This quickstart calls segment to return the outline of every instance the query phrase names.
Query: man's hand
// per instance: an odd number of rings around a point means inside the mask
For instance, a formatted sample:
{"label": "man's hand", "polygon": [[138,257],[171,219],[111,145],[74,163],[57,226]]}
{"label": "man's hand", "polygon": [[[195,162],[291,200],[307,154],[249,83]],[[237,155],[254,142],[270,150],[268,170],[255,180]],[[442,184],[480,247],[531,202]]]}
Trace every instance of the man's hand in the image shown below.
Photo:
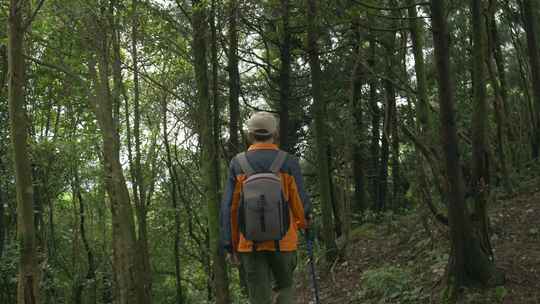
{"label": "man's hand", "polygon": [[240,261],[239,257],[237,253],[227,253],[226,256],[226,260],[234,266],[238,267],[239,265],[240,267]]}

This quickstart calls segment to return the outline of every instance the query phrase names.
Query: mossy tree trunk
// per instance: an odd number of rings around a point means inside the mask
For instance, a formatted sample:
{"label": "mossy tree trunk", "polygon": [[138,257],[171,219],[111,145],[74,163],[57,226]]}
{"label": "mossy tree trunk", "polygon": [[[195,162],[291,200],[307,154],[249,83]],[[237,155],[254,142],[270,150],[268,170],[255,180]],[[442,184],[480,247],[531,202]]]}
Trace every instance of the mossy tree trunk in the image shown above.
{"label": "mossy tree trunk", "polygon": [[[370,165],[369,174],[370,193],[372,204],[374,209],[379,209],[379,172],[378,170],[380,162],[380,155],[381,151],[379,141],[380,143],[380,115],[381,111],[378,105],[378,82],[376,76],[370,75],[368,80],[369,90],[369,95],[368,99],[371,119],[371,128],[369,153],[370,157],[369,161]],[[370,30],[369,37],[369,46],[368,65],[371,70],[374,70],[376,66],[376,52],[377,54],[376,38],[374,32]]]}
{"label": "mossy tree trunk", "polygon": [[229,104],[229,148],[228,150],[230,158],[238,153],[239,153],[241,149],[239,137],[239,119],[240,115],[239,111],[240,81],[240,77],[238,65],[239,64],[238,47],[238,29],[239,7],[238,0],[229,0],[228,3],[228,36],[229,48],[227,56],[228,60],[228,68]]}
{"label": "mossy tree trunk", "polygon": [[133,195],[137,219],[138,237],[137,241],[138,251],[138,257],[140,261],[141,273],[141,278],[144,289],[145,303],[151,304],[152,300],[151,296],[152,282],[152,273],[148,241],[147,222],[147,194],[149,186],[144,174],[143,169],[141,146],[141,116],[140,93],[138,48],[139,38],[139,23],[138,0],[132,0],[131,54],[133,63],[133,113],[134,117],[133,134],[135,146],[134,173],[133,179],[134,189]]}
{"label": "mossy tree trunk", "polygon": [[207,9],[204,1],[193,0],[193,7],[192,19],[193,31],[193,42],[192,46],[194,57],[194,63],[197,87],[198,106],[196,116],[198,122],[197,127],[202,148],[202,161],[204,185],[206,194],[209,240],[209,247],[212,267],[213,285],[217,304],[223,304],[230,303],[230,298],[228,286],[228,280],[224,256],[220,253],[219,246],[219,177],[217,165],[219,165],[214,136],[214,114],[212,104],[210,99],[208,69],[207,58],[207,43],[206,38],[208,33],[207,26]]}
{"label": "mossy tree trunk", "polygon": [[[392,31],[386,35],[385,44],[385,55],[387,60],[385,62],[385,78],[383,81],[386,100],[384,107],[384,114],[380,171],[379,180],[380,184],[379,197],[379,210],[383,210],[387,208],[392,208],[396,197],[393,196],[397,193],[392,190],[392,194],[389,198],[388,191],[388,167],[391,154],[393,190],[394,190],[399,182],[399,168],[397,161],[399,158],[397,154],[399,147],[395,137],[395,125],[397,112],[396,103],[396,91],[393,83],[391,79],[394,77],[394,68],[396,64],[395,43],[396,45],[396,32]],[[390,28],[395,28],[395,22],[391,22]]]}
{"label": "mossy tree trunk", "polygon": [[352,61],[354,64],[351,77],[351,99],[350,104],[353,120],[352,124],[355,136],[352,141],[352,154],[354,189],[354,204],[352,209],[358,212],[362,212],[367,208],[366,195],[366,161],[365,157],[366,153],[364,132],[365,128],[363,107],[362,104],[362,87],[365,82],[365,73],[362,68],[363,54],[361,46],[361,42],[360,29],[357,21],[353,22],[354,34],[354,49]]}
{"label": "mossy tree trunk", "polygon": [[280,5],[279,10],[281,17],[282,28],[280,37],[279,52],[280,57],[279,78],[279,131],[280,149],[290,152],[294,143],[291,140],[290,131],[290,111],[289,107],[291,92],[290,77],[291,79],[291,31],[289,27],[290,4],[289,0],[280,0]]}
{"label": "mossy tree trunk", "polygon": [[92,304],[96,304],[96,272],[97,266],[95,260],[95,256],[91,246],[90,245],[86,231],[86,208],[81,187],[81,181],[79,175],[79,169],[77,165],[72,167],[73,173],[72,189],[74,204],[74,206],[76,201],[78,204],[79,227],[78,231],[83,244],[86,255],[88,266],[84,279],[78,279],[75,286],[73,300],[74,298],[74,303],[83,303],[82,300],[85,288],[87,288],[86,299],[85,303]]}
{"label": "mossy tree trunk", "polygon": [[489,163],[488,164],[489,147],[487,141],[487,122],[488,112],[486,92],[487,73],[486,75],[487,51],[485,19],[483,13],[483,0],[471,0],[472,21],[473,33],[473,48],[472,52],[473,70],[473,98],[472,137],[472,187],[475,203],[473,222],[476,231],[476,235],[480,242],[484,254],[492,258],[493,254],[489,238],[489,224],[487,212],[487,204],[490,188]]}
{"label": "mossy tree trunk", "polygon": [[495,13],[496,9],[496,0],[489,0],[489,5],[487,11],[486,21],[487,43],[488,48],[486,58],[490,81],[493,87],[494,95],[493,102],[496,127],[496,152],[499,164],[502,183],[508,193],[512,191],[509,173],[509,164],[507,156],[507,151],[512,151],[512,149],[507,147],[509,143],[509,139],[512,138],[512,127],[508,122],[508,113],[506,79],[504,68],[504,64],[501,53],[502,52],[498,35],[496,19]]}
{"label": "mossy tree trunk", "polygon": [[[416,128],[420,139],[423,143],[427,143],[433,134],[431,131],[431,121],[429,113],[428,86],[426,75],[425,61],[423,53],[424,49],[424,26],[421,20],[418,19],[417,8],[414,0],[407,0],[408,10],[409,24],[412,43],[415,66],[416,84],[417,93],[415,111],[416,109]],[[416,150],[416,170],[417,183],[415,191],[420,199],[427,203],[431,200],[430,187],[427,178],[427,170],[426,165],[428,161],[421,152]]]}
{"label": "mossy tree trunk", "polygon": [[174,213],[174,240],[173,247],[175,271],[176,296],[175,303],[178,304],[183,304],[185,301],[182,286],[182,266],[180,258],[181,242],[181,232],[180,211],[180,207],[178,201],[178,194],[177,190],[178,184],[178,177],[176,169],[173,164],[171,147],[170,146],[168,130],[167,102],[167,98],[165,95],[162,100],[162,122],[163,138],[166,155],[166,160],[165,158],[169,176],[171,198],[171,202]]}
{"label": "mossy tree trunk", "polygon": [[113,260],[117,285],[116,292],[118,303],[123,304],[146,304],[145,290],[138,257],[138,250],[133,209],[131,204],[130,197],[119,154],[120,142],[117,125],[113,116],[113,110],[114,104],[109,85],[110,64],[109,33],[106,28],[106,19],[101,16],[94,16],[95,20],[90,21],[91,39],[91,51],[97,55],[97,71],[96,67],[96,60],[91,57],[89,65],[89,72],[95,92],[91,97],[93,109],[99,126],[103,144],[103,160],[105,175],[105,182],[111,205],[113,228]]}
{"label": "mossy tree trunk", "polygon": [[538,29],[537,0],[523,0],[521,1],[524,25],[526,33],[527,45],[531,75],[532,75],[532,84],[534,104],[533,109],[533,128],[532,149],[532,157],[536,160],[538,160],[540,155],[540,61],[538,37]]}
{"label": "mossy tree trunk", "polygon": [[[4,208],[5,207],[3,206],[8,204],[7,199],[7,194],[8,193],[4,194],[4,189],[2,183],[0,183],[0,257],[2,257],[6,239],[7,225]],[[5,173],[4,168],[4,162],[2,157],[0,155],[0,175],[3,177]],[[5,155],[3,150],[4,149],[0,150],[1,155]]]}
{"label": "mossy tree trunk", "polygon": [[317,167],[317,172],[320,195],[320,200],[322,208],[323,226],[324,243],[326,251],[325,255],[328,261],[332,262],[337,254],[336,249],[335,236],[332,217],[332,204],[328,152],[328,139],[326,121],[326,105],[321,88],[321,71],[318,42],[319,38],[318,9],[318,0],[307,0],[307,31],[308,35],[307,40],[307,52],[311,75],[311,86],[313,101],[315,132]]}
{"label": "mossy tree trunk", "polygon": [[[396,209],[402,207],[403,198],[404,194],[402,188],[402,175],[400,172],[400,144],[398,127],[399,121],[395,87],[393,84],[387,84],[388,87],[392,87],[390,94],[388,97],[388,113],[390,121],[389,128],[390,128],[389,133],[391,136],[391,148],[392,190],[391,208]],[[397,77],[394,75],[399,75],[399,72],[396,72],[395,68],[400,66],[399,56],[397,53],[397,32],[390,34],[388,51],[391,56],[388,60],[389,65],[387,70],[388,74],[387,76],[390,80]],[[396,28],[401,25],[396,21],[403,17],[402,16],[399,10],[393,10],[391,13],[392,20],[391,25],[392,28]],[[389,3],[391,7],[397,7],[398,3],[394,0],[390,0]],[[404,33],[400,33],[400,37],[405,42]]]}
{"label": "mossy tree trunk", "polygon": [[34,219],[33,194],[31,163],[28,147],[28,124],[25,106],[25,81],[24,40],[25,28],[23,18],[23,12],[29,2],[22,0],[10,0],[8,26],[8,94],[10,129],[10,133],[13,149],[15,171],[17,210],[17,238],[19,245],[19,267],[17,297],[17,304],[35,304],[40,303],[39,291],[40,275],[37,258],[38,252]]}
{"label": "mossy tree trunk", "polygon": [[451,73],[449,37],[445,1],[439,0],[431,0],[432,24],[436,63],[438,75],[441,130],[441,141],[444,154],[446,174],[448,188],[446,193],[448,199],[451,252],[448,269],[449,283],[452,291],[457,291],[457,287],[468,285],[474,282],[488,283],[493,276],[493,265],[481,247],[480,241],[476,238],[471,220],[466,208],[464,183],[460,166],[460,162],[455,112],[454,80]]}

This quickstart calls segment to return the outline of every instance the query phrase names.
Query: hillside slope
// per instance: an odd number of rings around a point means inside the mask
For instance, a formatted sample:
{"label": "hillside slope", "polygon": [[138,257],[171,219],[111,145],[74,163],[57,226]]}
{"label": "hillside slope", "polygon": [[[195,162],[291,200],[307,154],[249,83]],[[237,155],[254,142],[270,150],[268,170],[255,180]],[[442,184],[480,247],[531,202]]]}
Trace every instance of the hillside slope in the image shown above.
{"label": "hillside slope", "polygon": [[[346,260],[329,267],[318,265],[318,275],[321,292],[321,303],[327,304],[366,303],[441,303],[440,296],[444,286],[443,280],[448,253],[448,242],[445,238],[444,228],[433,223],[427,215],[386,216],[379,225],[367,224],[354,230]],[[509,197],[499,197],[491,208],[490,214],[493,230],[492,237],[497,267],[506,273],[506,284],[500,287],[484,290],[466,290],[462,303],[495,303],[536,304],[540,302],[540,180],[536,179],[521,185],[522,190]],[[306,270],[299,272],[298,285],[298,303],[305,304],[314,303],[311,281]]]}

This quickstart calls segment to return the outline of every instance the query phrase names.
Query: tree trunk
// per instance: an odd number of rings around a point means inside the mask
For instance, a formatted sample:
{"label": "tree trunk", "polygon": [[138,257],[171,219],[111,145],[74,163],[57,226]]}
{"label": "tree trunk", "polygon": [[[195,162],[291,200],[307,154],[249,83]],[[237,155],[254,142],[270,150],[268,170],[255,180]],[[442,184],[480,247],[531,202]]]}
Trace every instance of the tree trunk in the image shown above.
{"label": "tree trunk", "polygon": [[463,179],[461,174],[456,121],[455,117],[454,86],[451,74],[450,59],[449,33],[444,3],[442,0],[431,0],[432,24],[436,64],[438,75],[440,113],[441,117],[441,141],[445,159],[446,174],[448,189],[447,188],[451,247],[451,254],[449,260],[449,282],[452,291],[456,292],[458,287],[466,285],[472,280],[487,283],[492,275],[493,266],[481,249],[478,241],[474,236],[472,224],[465,203],[465,193]]}
{"label": "tree trunk", "polygon": [[147,191],[147,185],[144,177],[142,161],[141,145],[140,124],[141,113],[140,108],[140,90],[138,60],[138,29],[139,25],[138,8],[138,0],[132,0],[132,32],[131,43],[133,67],[133,91],[134,119],[133,134],[135,143],[134,194],[133,192],[136,210],[138,229],[138,237],[137,244],[139,249],[138,254],[140,261],[141,272],[144,288],[145,303],[151,304],[152,274],[150,264],[150,259],[147,232],[147,203],[146,199]]}
{"label": "tree trunk", "polygon": [[494,0],[489,0],[489,7],[487,19],[488,47],[489,51],[486,55],[486,62],[489,74],[490,81],[494,90],[494,95],[493,102],[495,113],[495,122],[497,127],[496,132],[496,151],[498,159],[500,163],[500,171],[504,188],[508,192],[512,192],[506,153],[506,147],[510,138],[512,138],[512,127],[507,123],[508,113],[506,101],[507,97],[505,78],[504,65],[501,59],[501,48],[496,27],[495,6],[496,4]]}
{"label": "tree trunk", "polygon": [[[381,190],[381,203],[388,207],[395,208],[399,207],[399,190],[400,186],[399,161],[399,140],[397,134],[397,117],[396,94],[394,85],[391,80],[394,76],[394,67],[398,66],[396,58],[396,32],[390,32],[386,42],[386,75],[387,79],[384,80],[385,91],[386,95],[385,116],[383,127],[383,153],[388,149],[388,145],[391,145],[392,183],[392,196],[390,200],[386,194],[387,190],[384,184]],[[381,163],[381,175],[382,183],[386,184],[385,179],[387,179],[388,171],[388,156],[383,155],[383,160]],[[397,23],[392,20],[391,25],[392,29],[397,27]],[[396,13],[392,13],[393,18],[397,18]],[[385,146],[384,140],[387,140]]]}
{"label": "tree trunk", "polygon": [[291,43],[291,36],[289,26],[289,19],[290,5],[289,0],[280,0],[280,10],[282,22],[282,40],[279,45],[280,51],[279,85],[279,92],[280,96],[279,103],[279,115],[280,119],[279,124],[279,132],[280,148],[285,151],[290,152],[293,147],[290,138],[291,131],[290,128],[290,117],[289,112],[290,94],[291,55],[290,51]]}
{"label": "tree trunk", "polygon": [[378,199],[377,208],[379,212],[390,206],[387,198],[388,186],[388,167],[390,151],[390,146],[389,148],[390,140],[391,124],[393,120],[392,115],[395,102],[395,93],[393,84],[388,80],[383,80],[384,84],[386,97],[386,103],[384,107],[383,133],[381,143],[381,155],[379,171],[379,182]]}
{"label": "tree trunk", "polygon": [[496,0],[489,0],[489,22],[488,20],[489,28],[488,34],[491,39],[491,53],[495,62],[495,64],[499,81],[499,90],[502,101],[502,107],[507,139],[511,141],[514,137],[514,126],[508,122],[510,115],[510,109],[508,103],[508,90],[505,66],[505,59],[502,50],[502,46],[499,35],[496,15],[498,4]]}
{"label": "tree trunk", "polygon": [[174,213],[174,225],[175,229],[174,240],[174,246],[173,250],[174,254],[175,272],[176,294],[175,304],[184,304],[184,298],[182,289],[181,272],[180,247],[181,246],[180,213],[177,195],[177,173],[172,161],[171,152],[168,135],[167,110],[167,106],[166,97],[164,97],[162,101],[162,110],[163,138],[166,154],[166,160],[170,181],[171,202]]}
{"label": "tree trunk", "polygon": [[[0,179],[0,258],[2,258],[4,249],[6,244],[7,228],[6,213],[5,215],[4,206],[8,206],[7,192],[5,192],[4,183]],[[6,152],[3,147],[0,150],[0,176],[6,176],[4,160],[3,156]],[[0,95],[2,90],[0,88]],[[1,81],[0,85],[3,85]],[[3,135],[5,134],[0,134]]]}
{"label": "tree trunk", "polygon": [[219,153],[221,132],[220,123],[220,109],[218,75],[219,64],[218,59],[218,31],[216,27],[217,17],[217,9],[216,0],[212,0],[211,14],[212,14],[210,23],[211,29],[211,49],[212,71],[212,99],[210,116],[212,121],[211,124],[212,152],[208,154],[214,156],[211,156],[213,170],[212,179],[212,189],[216,193],[211,206],[216,209],[211,209],[213,217],[209,226],[209,230],[214,229],[210,234],[210,247],[213,254],[213,260],[216,261],[213,273],[215,277],[217,289],[221,292],[217,294],[218,303],[230,302],[230,296],[228,286],[228,273],[224,256],[219,248],[219,224],[219,207],[218,203],[221,196],[221,158]]}
{"label": "tree trunk", "polygon": [[8,58],[6,45],[1,44],[3,45],[0,45],[0,62],[2,67],[0,70],[0,95],[3,95],[5,91],[7,82],[8,74]]}
{"label": "tree trunk", "polygon": [[219,187],[218,183],[219,179],[216,159],[218,155],[215,147],[212,106],[209,94],[208,68],[206,56],[207,54],[207,45],[206,38],[207,34],[206,9],[204,1],[194,0],[192,20],[193,28],[193,43],[194,63],[197,87],[198,105],[196,116],[198,121],[197,128],[202,145],[202,159],[203,175],[208,211],[209,245],[213,274],[213,286],[216,297],[217,304],[230,303],[230,298],[228,286],[228,281],[224,257],[219,251],[219,210],[218,206],[219,194],[218,195]]}
{"label": "tree trunk", "polygon": [[359,34],[358,25],[354,24],[355,29],[355,39],[354,56],[353,61],[355,62],[351,78],[351,110],[353,118],[353,130],[356,130],[355,134],[359,134],[353,139],[352,147],[354,190],[354,201],[355,203],[353,209],[358,212],[362,212],[367,208],[366,197],[366,179],[365,172],[366,162],[364,157],[365,153],[364,134],[364,126],[363,122],[364,116],[362,105],[362,87],[364,83],[363,74],[361,67],[362,56],[360,44],[361,43]]}
{"label": "tree trunk", "polygon": [[318,164],[317,169],[320,195],[322,210],[324,243],[326,250],[326,257],[329,262],[332,262],[337,254],[336,249],[335,236],[332,221],[332,207],[328,157],[328,141],[327,128],[325,120],[326,114],[326,105],[321,88],[321,72],[318,43],[319,35],[319,25],[316,20],[318,20],[318,5],[317,0],[307,0],[307,22],[308,26],[307,31],[307,51],[309,64],[311,72],[311,85],[313,101],[315,132],[316,152]]}
{"label": "tree trunk", "polygon": [[[378,85],[375,76],[371,75],[368,82],[369,86],[369,105],[371,117],[371,127],[370,152],[370,169],[369,173],[370,177],[370,194],[374,209],[378,209],[381,207],[379,203],[379,171],[378,171],[380,163],[380,116],[380,110],[377,99],[378,95],[377,90]],[[374,34],[370,31],[369,38],[369,54],[368,65],[371,70],[375,69],[376,55],[376,43]]]}
{"label": "tree trunk", "polygon": [[473,97],[474,107],[472,121],[472,187],[473,194],[475,199],[474,226],[483,251],[488,256],[492,258],[493,254],[489,238],[489,225],[487,211],[487,202],[490,190],[490,182],[488,156],[489,155],[487,139],[487,122],[488,112],[485,83],[487,79],[486,72],[487,53],[486,38],[485,19],[482,13],[483,9],[483,5],[482,0],[471,0],[472,21],[473,33],[473,80]]}
{"label": "tree trunk", "polygon": [[[337,187],[334,182],[333,176],[330,173],[329,177],[330,191],[330,195],[333,215],[334,221],[334,231],[336,238],[341,238],[343,231],[343,223],[342,219],[343,211],[343,202],[339,200],[338,195],[339,189],[338,191]],[[332,172],[331,163],[331,158],[329,154],[328,160],[330,168],[328,172]],[[331,147],[328,147],[328,151],[331,151]]]}
{"label": "tree trunk", "polygon": [[85,278],[85,280],[80,280],[75,292],[74,298],[76,299],[75,303],[84,303],[81,301],[85,285],[87,285],[89,290],[87,294],[85,303],[90,304],[96,304],[96,265],[93,252],[88,241],[86,233],[85,221],[86,217],[85,210],[85,206],[80,186],[80,181],[78,173],[78,168],[74,168],[74,179],[72,187],[73,188],[74,200],[78,201],[79,205],[79,227],[80,237],[83,243],[87,258],[88,268]]}
{"label": "tree trunk", "polygon": [[539,47],[538,40],[538,28],[537,23],[538,21],[536,0],[522,0],[521,4],[523,13],[523,18],[527,41],[530,66],[530,70],[532,75],[532,82],[534,102],[534,116],[532,147],[532,158],[538,161],[540,153],[540,61],[538,47]]}
{"label": "tree trunk", "polygon": [[283,28],[281,40],[279,47],[279,57],[280,61],[279,74],[279,141],[281,149],[289,152],[292,148],[289,136],[290,130],[289,106],[291,86],[290,82],[291,74],[291,35],[289,27],[289,15],[290,7],[289,0],[280,0],[280,8],[281,20]]}
{"label": "tree trunk", "polygon": [[425,62],[423,53],[424,47],[424,26],[419,22],[417,14],[417,8],[414,6],[415,0],[407,0],[407,4],[410,6],[408,10],[409,20],[409,25],[411,33],[411,38],[413,45],[413,52],[415,63],[415,69],[418,94],[416,108],[418,124],[417,127],[421,134],[426,135],[421,139],[425,139],[429,133],[430,117],[429,112],[428,87],[426,76]]}
{"label": "tree trunk", "polygon": [[13,149],[15,172],[17,203],[17,237],[19,245],[19,266],[17,300],[18,304],[35,304],[40,303],[39,292],[40,275],[37,260],[37,251],[34,221],[33,192],[30,157],[28,150],[28,125],[25,108],[25,68],[23,43],[25,30],[23,26],[23,10],[27,2],[23,0],[10,0],[8,31],[8,95],[11,138]]}
{"label": "tree trunk", "polygon": [[[421,142],[426,143],[429,141],[433,132],[430,132],[430,126],[431,124],[429,112],[428,87],[426,76],[425,62],[423,53],[424,47],[424,25],[418,21],[417,8],[414,0],[407,0],[408,10],[409,24],[414,56],[416,80],[417,96],[415,110],[416,108],[416,126]],[[430,207],[429,203],[432,202],[430,188],[427,178],[427,170],[426,165],[428,161],[421,152],[417,148],[416,155],[416,172],[417,183],[415,191],[420,199]]]}
{"label": "tree trunk", "polygon": [[[524,53],[522,44],[519,38],[520,30],[514,28],[516,25],[511,25],[510,30],[511,38],[513,47],[515,50],[518,63],[520,81],[521,87],[520,87],[525,96],[525,106],[520,107],[521,117],[526,117],[523,121],[521,125],[522,132],[519,133],[520,137],[520,143],[523,143],[517,148],[519,149],[515,161],[521,160],[524,154],[524,146],[531,147],[534,129],[535,114],[532,104],[533,104],[530,90],[531,91],[526,61],[523,54]],[[505,14],[507,19],[512,20],[513,15],[508,7],[505,7]],[[530,155],[529,151],[525,154]]]}
{"label": "tree trunk", "polygon": [[239,60],[238,53],[238,29],[239,7],[238,0],[230,0],[228,5],[229,13],[229,25],[228,34],[229,48],[228,59],[229,91],[229,152],[229,159],[241,151],[239,136],[239,115],[240,76],[238,65]]}
{"label": "tree trunk", "polygon": [[107,32],[102,24],[104,20],[99,20],[99,25],[93,30],[96,37],[94,45],[98,59],[99,75],[97,75],[94,61],[89,63],[90,75],[94,82],[94,86],[96,91],[93,97],[93,107],[101,132],[103,143],[103,161],[104,165],[106,186],[111,205],[113,228],[113,245],[114,255],[113,262],[118,285],[116,289],[119,304],[139,304],[146,303],[145,289],[137,256],[138,248],[136,240],[134,217],[128,189],[120,160],[119,150],[120,140],[113,117],[113,104],[109,84],[109,52],[106,34]]}
{"label": "tree trunk", "polygon": [[[5,220],[4,209],[4,204],[7,204],[7,199],[5,203],[4,200],[4,196],[3,189],[4,188],[0,187],[0,259],[3,255],[3,254],[6,232],[5,226],[6,226]],[[1,156],[0,158],[0,174],[2,174],[2,176],[5,176],[1,173],[3,173],[2,166],[3,166]]]}
{"label": "tree trunk", "polygon": [[[239,138],[239,114],[240,77],[238,65],[239,64],[238,49],[238,21],[240,12],[238,0],[231,0],[228,2],[229,18],[229,27],[228,31],[229,49],[228,57],[229,91],[229,140],[228,159],[230,159],[242,150]],[[244,272],[243,267],[239,267],[239,276],[240,284],[244,290],[247,290],[247,285]]]}

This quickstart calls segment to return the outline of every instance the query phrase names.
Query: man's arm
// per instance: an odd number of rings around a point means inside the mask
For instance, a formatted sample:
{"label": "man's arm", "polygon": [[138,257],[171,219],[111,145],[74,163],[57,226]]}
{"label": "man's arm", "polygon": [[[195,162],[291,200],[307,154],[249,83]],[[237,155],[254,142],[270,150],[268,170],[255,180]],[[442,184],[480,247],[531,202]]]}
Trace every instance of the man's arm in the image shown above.
{"label": "man's arm", "polygon": [[223,197],[221,204],[220,220],[221,226],[221,244],[227,252],[232,252],[232,240],[231,217],[231,213],[234,190],[236,185],[236,176],[234,171],[234,167],[233,160],[231,160],[229,167],[227,180]]}
{"label": "man's arm", "polygon": [[303,177],[301,172],[301,168],[298,159],[295,157],[291,157],[291,175],[293,176],[299,196],[303,206],[305,219],[309,219],[311,217],[312,207],[311,201],[309,196],[305,190],[304,185]]}

